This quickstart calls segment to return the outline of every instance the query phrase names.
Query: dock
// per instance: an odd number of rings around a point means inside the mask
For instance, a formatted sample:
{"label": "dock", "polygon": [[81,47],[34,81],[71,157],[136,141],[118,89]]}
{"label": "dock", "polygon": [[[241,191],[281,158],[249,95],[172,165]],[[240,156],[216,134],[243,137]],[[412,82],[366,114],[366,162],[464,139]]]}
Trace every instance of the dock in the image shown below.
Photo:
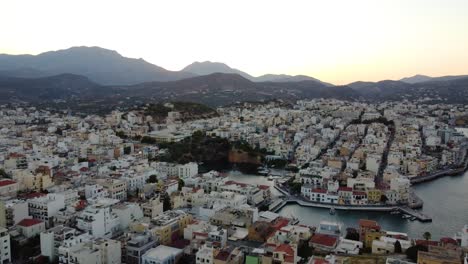
{"label": "dock", "polygon": [[432,222],[432,218],[420,212],[415,210],[408,207],[398,207],[399,211],[402,213],[410,215],[414,217],[416,217],[417,220],[421,222]]}

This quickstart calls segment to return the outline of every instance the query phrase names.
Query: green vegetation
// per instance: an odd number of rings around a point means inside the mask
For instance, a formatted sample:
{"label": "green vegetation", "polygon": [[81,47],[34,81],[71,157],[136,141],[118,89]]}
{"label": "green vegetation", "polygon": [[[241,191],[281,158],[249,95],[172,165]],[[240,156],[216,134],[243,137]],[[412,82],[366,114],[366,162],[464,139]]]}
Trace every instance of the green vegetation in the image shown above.
{"label": "green vegetation", "polygon": [[157,177],[156,175],[152,175],[145,181],[148,183],[156,183],[158,182]]}
{"label": "green vegetation", "polygon": [[430,240],[432,236],[430,232],[426,232],[423,234],[423,238],[427,241],[429,241]]}
{"label": "green vegetation", "polygon": [[172,209],[172,206],[171,199],[168,193],[166,191],[163,196],[163,211],[167,211]]}
{"label": "green vegetation", "polygon": [[208,115],[216,115],[216,111],[212,108],[205,105],[191,102],[171,102],[173,108],[165,106],[163,103],[151,104],[145,109],[145,115],[149,115],[158,120],[161,120],[167,117],[167,114],[172,111],[180,112],[183,120],[188,120],[196,117]]}
{"label": "green vegetation", "polygon": [[291,193],[294,194],[299,194],[301,191],[302,183],[298,182],[291,181],[287,183],[289,184],[288,185]]}
{"label": "green vegetation", "polygon": [[407,258],[413,261],[413,262],[417,262],[418,258],[418,251],[423,251],[427,252],[428,250],[427,246],[421,245],[416,245],[407,249],[406,252]]}
{"label": "green vegetation", "polygon": [[398,241],[400,240],[396,240],[394,244],[395,253],[402,253],[402,247],[400,242]]}
{"label": "green vegetation", "polygon": [[359,241],[359,235],[358,231],[354,228],[347,228],[347,232],[345,238],[346,239],[357,241]]}
{"label": "green vegetation", "polygon": [[221,170],[229,167],[228,157],[231,146],[228,140],[217,137],[213,137],[207,136],[203,133],[198,131],[192,137],[184,139],[180,142],[168,143],[162,143],[158,144],[160,148],[166,148],[169,152],[164,156],[159,158],[160,161],[174,162],[183,164],[189,162],[202,162],[211,169],[217,169]]}
{"label": "green vegetation", "polygon": [[120,137],[122,139],[126,139],[129,137],[122,131],[117,131],[116,134],[116,136]]}
{"label": "green vegetation", "polygon": [[265,163],[269,166],[267,167],[278,168],[285,168],[286,164],[287,166],[288,161],[284,159],[272,159],[274,160],[269,160]]}
{"label": "green vegetation", "polygon": [[179,177],[178,184],[178,189],[180,192],[185,185],[185,182],[181,179]]}
{"label": "green vegetation", "polygon": [[7,173],[6,172],[4,169],[0,169],[0,178],[11,178],[9,174]]}

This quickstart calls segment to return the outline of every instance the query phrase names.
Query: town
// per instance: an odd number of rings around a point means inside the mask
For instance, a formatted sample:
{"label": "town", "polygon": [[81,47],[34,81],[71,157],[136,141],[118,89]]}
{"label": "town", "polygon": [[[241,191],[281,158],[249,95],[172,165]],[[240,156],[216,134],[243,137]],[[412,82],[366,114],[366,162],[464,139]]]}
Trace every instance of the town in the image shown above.
{"label": "town", "polygon": [[[425,104],[407,101],[373,103],[330,99],[312,99],[291,103],[278,100],[250,103],[245,102],[210,110],[198,105],[198,113],[176,111],[178,102],[130,107],[98,115],[20,104],[0,105],[0,263],[112,263],[149,264],[184,263],[246,264],[286,263],[402,263],[468,263],[468,224],[458,227],[459,232],[435,238],[428,231],[414,238],[400,230],[390,230],[373,219],[361,219],[352,226],[345,226],[337,221],[316,221],[316,225],[305,224],[301,218],[281,214],[280,209],[290,202],[305,207],[326,208],[325,214],[333,215],[339,210],[399,214],[410,221],[431,222],[432,218],[420,211],[425,201],[414,192],[413,186],[441,177],[464,174],[468,165],[468,138],[459,128],[464,117],[468,116],[468,106],[449,104]],[[266,179],[270,184],[244,182],[229,176],[232,171]]]}

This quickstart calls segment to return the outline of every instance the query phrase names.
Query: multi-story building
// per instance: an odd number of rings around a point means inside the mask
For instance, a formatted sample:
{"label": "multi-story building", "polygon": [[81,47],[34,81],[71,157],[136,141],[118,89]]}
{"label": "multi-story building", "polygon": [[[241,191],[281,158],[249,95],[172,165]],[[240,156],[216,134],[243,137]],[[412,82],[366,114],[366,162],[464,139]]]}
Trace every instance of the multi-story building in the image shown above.
{"label": "multi-story building", "polygon": [[76,245],[90,240],[91,236],[88,234],[84,234],[80,233],[75,229],[60,225],[49,229],[41,233],[40,237],[41,255],[48,257],[50,262],[54,262],[58,259],[60,263],[68,263],[68,252],[70,248]]}
{"label": "multi-story building", "polygon": [[17,224],[22,220],[28,217],[29,215],[28,202],[23,200],[9,200],[4,202],[0,200],[0,219],[4,218],[5,220],[5,226],[2,226],[8,228],[13,226]]}
{"label": "multi-story building", "polygon": [[186,226],[192,221],[192,215],[179,210],[171,210],[163,213],[163,214],[151,219],[149,224],[151,224],[143,229],[147,230],[155,237],[159,237],[160,244],[167,245],[171,244],[173,237],[178,237],[183,235],[183,231]]}
{"label": "multi-story building", "polygon": [[0,196],[5,197],[16,197],[18,190],[18,186],[17,182],[13,181],[9,179],[0,179]]}
{"label": "multi-story building", "polygon": [[16,225],[23,236],[27,238],[30,238],[39,234],[44,231],[45,231],[45,224],[43,221],[36,219],[30,219],[26,218],[21,221]]}
{"label": "multi-story building", "polygon": [[367,231],[368,232],[377,232],[381,230],[381,228],[379,224],[376,221],[364,219],[360,219],[362,220],[359,220],[359,233],[360,241],[362,242],[365,240]]}
{"label": "multi-story building", "polygon": [[41,220],[45,222],[48,229],[52,224],[52,217],[55,216],[60,209],[65,208],[65,200],[64,196],[60,196],[49,194],[46,196],[39,197],[28,200],[29,214],[33,218]]}
{"label": "multi-story building", "polygon": [[410,180],[407,178],[400,177],[398,178],[393,178],[390,182],[390,190],[395,190],[398,194],[399,202],[402,203],[408,203],[410,192]]}
{"label": "multi-story building", "polygon": [[96,199],[107,197],[109,195],[106,189],[102,186],[98,184],[93,184],[91,185],[86,185],[85,188],[85,195],[86,199],[93,199],[98,198]]}
{"label": "multi-story building", "polygon": [[184,250],[180,249],[171,247],[163,245],[160,245],[155,248],[153,248],[147,251],[142,257],[142,264],[167,264],[178,263],[178,261],[182,255]]}
{"label": "multi-story building", "polygon": [[98,183],[104,187],[107,191],[109,195],[110,198],[115,199],[122,201],[125,201],[127,198],[127,182],[123,180],[117,179],[106,179],[102,180],[98,180]]}
{"label": "multi-story building", "polygon": [[0,227],[0,263],[11,263],[12,260],[11,253],[10,236],[7,229],[3,228]]}
{"label": "multi-story building", "polygon": [[112,211],[111,206],[117,203],[119,201],[115,199],[101,199],[98,203],[90,205],[83,211],[77,219],[77,228],[84,231],[97,238],[103,238],[101,237],[109,238],[119,230],[119,217]]}
{"label": "multi-story building", "polygon": [[163,204],[161,201],[159,196],[158,196],[151,198],[149,201],[141,205],[143,212],[144,217],[146,217],[153,218],[163,213]]}
{"label": "multi-story building", "polygon": [[126,247],[126,254],[125,259],[127,264],[142,264],[142,256],[149,250],[157,246],[157,242],[154,237],[149,234],[136,234],[127,242]]}

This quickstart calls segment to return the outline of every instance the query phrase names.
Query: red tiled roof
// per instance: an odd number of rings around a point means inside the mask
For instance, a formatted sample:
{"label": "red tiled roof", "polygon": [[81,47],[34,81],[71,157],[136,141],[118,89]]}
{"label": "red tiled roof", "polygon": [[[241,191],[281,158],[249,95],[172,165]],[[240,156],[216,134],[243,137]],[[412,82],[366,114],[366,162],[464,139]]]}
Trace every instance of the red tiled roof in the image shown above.
{"label": "red tiled roof", "polygon": [[288,255],[290,255],[294,256],[294,252],[293,248],[289,245],[285,244],[281,244],[275,248],[274,252],[283,252],[287,254]]}
{"label": "red tiled roof", "polygon": [[360,195],[364,196],[367,194],[365,192],[359,191],[353,191],[353,195]]}
{"label": "red tiled roof", "polygon": [[285,260],[286,263],[294,263],[294,256],[285,256],[284,260]]}
{"label": "red tiled roof", "polygon": [[441,242],[445,244],[452,244],[456,245],[458,244],[456,240],[452,238],[448,237],[444,237],[440,239],[440,243]]}
{"label": "red tiled roof", "polygon": [[37,192],[34,192],[26,194],[23,196],[25,199],[31,199],[40,197],[45,196],[46,196],[46,194]]}
{"label": "red tiled roof", "polygon": [[4,180],[0,180],[0,187],[6,186],[9,185],[14,184],[17,182],[10,180],[6,179]]}
{"label": "red tiled roof", "polygon": [[215,259],[225,261],[227,260],[230,254],[230,252],[223,250],[221,251],[216,255]]}
{"label": "red tiled roof", "polygon": [[353,189],[350,187],[340,187],[339,186],[338,191],[346,191],[351,192]]}
{"label": "red tiled roof", "polygon": [[326,193],[327,191],[325,189],[315,188],[312,190],[312,192],[317,193]]}
{"label": "red tiled roof", "polygon": [[24,219],[20,221],[17,225],[25,227],[28,227],[42,223],[42,221],[37,219]]}
{"label": "red tiled roof", "polygon": [[380,228],[379,224],[376,221],[372,220],[364,219],[360,219],[359,221],[359,225],[360,227],[371,228]]}
{"label": "red tiled roof", "polygon": [[313,260],[313,264],[330,264],[330,262],[326,260],[322,259],[316,259],[318,260]]}
{"label": "red tiled roof", "polygon": [[428,245],[434,246],[438,246],[439,243],[436,241],[420,240],[416,240],[416,245],[421,245],[430,246]]}
{"label": "red tiled roof", "polygon": [[317,244],[329,247],[331,247],[335,246],[338,240],[338,237],[330,235],[324,234],[316,234],[311,238],[311,242],[314,244]]}
{"label": "red tiled roof", "polygon": [[284,218],[278,218],[275,222],[273,226],[274,229],[275,227],[275,230],[279,230],[284,227],[288,225],[289,224],[289,220]]}
{"label": "red tiled roof", "polygon": [[15,153],[10,153],[8,157],[13,158],[21,158],[26,156],[23,154],[18,153],[14,152]]}

